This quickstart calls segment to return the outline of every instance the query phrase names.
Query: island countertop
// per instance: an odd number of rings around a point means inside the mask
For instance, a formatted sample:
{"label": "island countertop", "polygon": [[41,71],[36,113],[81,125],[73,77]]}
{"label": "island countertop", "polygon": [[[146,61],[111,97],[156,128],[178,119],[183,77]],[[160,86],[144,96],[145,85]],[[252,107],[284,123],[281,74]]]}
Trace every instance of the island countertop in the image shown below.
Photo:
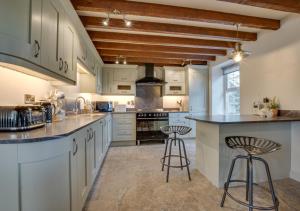
{"label": "island countertop", "polygon": [[272,118],[266,118],[254,115],[190,115],[185,117],[185,118],[196,121],[209,123],[216,124],[233,124],[254,123],[262,123],[281,122],[285,122],[300,121],[300,117],[296,117],[280,116]]}
{"label": "island countertop", "polygon": [[89,114],[75,115],[67,116],[63,121],[59,121],[48,124],[44,127],[27,131],[15,132],[0,132],[0,144],[15,144],[37,142],[50,140],[64,137],[69,135],[79,130],[84,127],[97,121],[105,117],[108,113],[98,113],[96,114]]}

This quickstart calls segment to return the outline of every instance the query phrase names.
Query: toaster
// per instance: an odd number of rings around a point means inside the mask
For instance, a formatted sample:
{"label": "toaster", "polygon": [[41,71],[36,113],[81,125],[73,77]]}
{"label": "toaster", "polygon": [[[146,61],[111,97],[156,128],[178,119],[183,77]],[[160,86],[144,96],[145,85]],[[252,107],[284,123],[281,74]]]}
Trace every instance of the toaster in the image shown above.
{"label": "toaster", "polygon": [[44,107],[40,106],[33,105],[31,106],[0,106],[0,131],[21,131],[28,130],[45,126],[46,122],[45,111]]}

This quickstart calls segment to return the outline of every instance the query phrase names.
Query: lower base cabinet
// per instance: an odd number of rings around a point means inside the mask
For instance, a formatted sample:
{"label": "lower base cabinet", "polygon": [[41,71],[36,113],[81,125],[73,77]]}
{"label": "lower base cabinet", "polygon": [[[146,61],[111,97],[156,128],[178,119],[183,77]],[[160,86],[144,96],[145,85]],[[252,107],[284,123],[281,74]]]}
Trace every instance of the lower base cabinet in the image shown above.
{"label": "lower base cabinet", "polygon": [[[0,145],[0,189],[6,191],[0,191],[0,210],[13,211],[81,211],[98,172],[101,166],[110,144],[110,139],[104,140],[104,130],[108,134],[111,127],[111,116],[107,115],[106,117],[87,126],[67,137],[41,142],[17,144],[4,144]],[[107,121],[106,126],[102,123]],[[105,135],[108,137],[112,135]]]}

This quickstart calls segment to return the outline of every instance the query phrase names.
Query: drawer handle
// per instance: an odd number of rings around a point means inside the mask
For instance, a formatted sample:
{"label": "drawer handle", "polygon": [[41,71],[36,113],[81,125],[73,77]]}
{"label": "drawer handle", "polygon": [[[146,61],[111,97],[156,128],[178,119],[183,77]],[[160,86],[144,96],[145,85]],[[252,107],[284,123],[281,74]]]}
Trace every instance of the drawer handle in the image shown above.
{"label": "drawer handle", "polygon": [[[73,155],[74,157],[77,153],[78,149],[78,145],[75,138],[73,140]],[[74,149],[75,147],[75,151]]]}
{"label": "drawer handle", "polygon": [[65,63],[65,67],[64,70],[66,74],[68,71],[68,64],[65,60],[64,65]]}
{"label": "drawer handle", "polygon": [[34,56],[36,59],[39,55],[40,51],[40,45],[38,41],[36,40],[34,40]]}
{"label": "drawer handle", "polygon": [[59,61],[59,70],[61,71],[63,68],[64,63],[62,58],[60,58]]}

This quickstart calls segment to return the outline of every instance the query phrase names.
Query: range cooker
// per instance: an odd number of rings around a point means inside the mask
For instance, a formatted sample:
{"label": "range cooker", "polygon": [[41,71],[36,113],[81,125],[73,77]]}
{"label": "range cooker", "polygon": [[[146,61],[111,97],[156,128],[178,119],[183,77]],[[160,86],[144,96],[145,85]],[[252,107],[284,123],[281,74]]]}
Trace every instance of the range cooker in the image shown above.
{"label": "range cooker", "polygon": [[168,136],[161,132],[160,128],[169,124],[169,114],[166,112],[159,112],[153,111],[155,112],[138,112],[136,115],[136,131],[137,145],[139,145],[141,141],[161,141],[163,142],[165,138],[169,137]]}

